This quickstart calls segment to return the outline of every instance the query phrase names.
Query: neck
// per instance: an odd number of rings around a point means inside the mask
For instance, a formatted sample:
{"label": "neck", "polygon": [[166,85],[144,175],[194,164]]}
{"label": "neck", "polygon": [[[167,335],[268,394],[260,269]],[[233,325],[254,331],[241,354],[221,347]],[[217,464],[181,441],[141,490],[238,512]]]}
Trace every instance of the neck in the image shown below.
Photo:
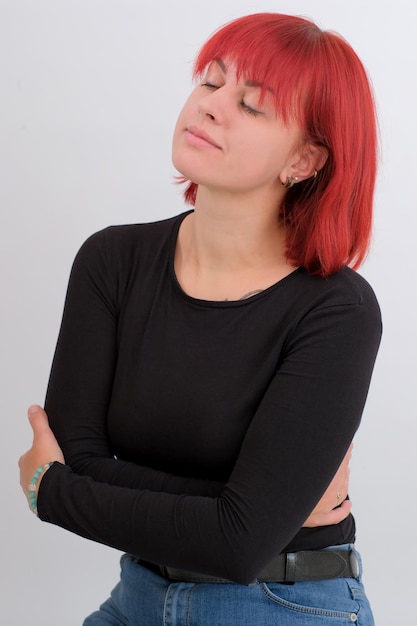
{"label": "neck", "polygon": [[248,297],[273,285],[292,272],[295,268],[288,264],[285,255],[285,230],[279,221],[278,212],[279,202],[261,202],[260,193],[250,202],[248,197],[242,198],[227,198],[218,196],[215,202],[209,202],[210,194],[198,194],[194,213],[183,220],[178,236],[175,257],[175,272],[180,285],[188,295],[205,300],[237,300]]}
{"label": "neck", "polygon": [[258,193],[252,198],[215,194],[199,188],[194,213],[184,221],[179,240],[183,261],[191,263],[197,268],[218,271],[236,272],[268,268],[285,262],[285,230],[280,223],[278,215],[279,204],[283,197],[263,198]]}

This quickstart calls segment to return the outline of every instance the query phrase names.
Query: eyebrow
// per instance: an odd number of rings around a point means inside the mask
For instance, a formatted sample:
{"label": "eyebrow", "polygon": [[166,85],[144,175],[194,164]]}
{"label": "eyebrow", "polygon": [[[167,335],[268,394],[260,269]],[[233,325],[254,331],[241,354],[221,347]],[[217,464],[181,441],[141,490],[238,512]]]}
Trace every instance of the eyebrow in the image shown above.
{"label": "eyebrow", "polygon": [[[262,88],[263,87],[263,83],[258,81],[251,80],[247,80],[246,82],[245,80],[245,86]],[[225,64],[222,59],[218,58],[219,59],[215,59],[215,61],[218,65],[223,73],[226,74],[227,72],[227,68]]]}
{"label": "eyebrow", "polygon": [[219,66],[223,73],[226,74],[227,72],[227,68],[222,59],[218,58],[215,59],[215,61]]}

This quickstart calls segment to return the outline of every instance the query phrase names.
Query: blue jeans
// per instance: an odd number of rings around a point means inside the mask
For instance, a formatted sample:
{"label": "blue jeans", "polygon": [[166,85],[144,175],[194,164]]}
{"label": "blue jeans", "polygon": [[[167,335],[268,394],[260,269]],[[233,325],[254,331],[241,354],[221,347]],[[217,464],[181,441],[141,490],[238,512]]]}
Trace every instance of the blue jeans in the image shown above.
{"label": "blue jeans", "polygon": [[360,579],[346,578],[289,584],[255,582],[248,586],[238,584],[173,582],[162,577],[139,564],[135,559],[124,554],[121,559],[121,579],[106,602],[83,622],[83,626],[318,626],[346,626],[354,624],[358,626],[374,626],[372,613]]}

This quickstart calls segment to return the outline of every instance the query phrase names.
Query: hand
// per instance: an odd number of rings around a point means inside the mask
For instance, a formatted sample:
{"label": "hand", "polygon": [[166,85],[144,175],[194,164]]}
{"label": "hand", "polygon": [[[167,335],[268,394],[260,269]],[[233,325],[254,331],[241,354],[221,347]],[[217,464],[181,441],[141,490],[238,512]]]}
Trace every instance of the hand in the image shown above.
{"label": "hand", "polygon": [[353,444],[351,444],[340,466],[326,491],[308,518],[302,526],[312,528],[319,526],[326,526],[336,524],[342,521],[349,515],[352,505],[351,501],[346,499],[348,492],[350,470],[349,464],[352,454]]}
{"label": "hand", "polygon": [[[63,454],[51,429],[50,429],[47,416],[44,410],[39,405],[34,405],[29,408],[28,412],[29,420],[33,430],[33,441],[32,448],[22,455],[19,460],[20,476],[20,484],[27,498],[28,498],[28,492],[29,484],[37,468],[53,461],[58,461],[64,464],[65,462]],[[38,488],[44,474],[42,474],[39,479],[37,486]]]}

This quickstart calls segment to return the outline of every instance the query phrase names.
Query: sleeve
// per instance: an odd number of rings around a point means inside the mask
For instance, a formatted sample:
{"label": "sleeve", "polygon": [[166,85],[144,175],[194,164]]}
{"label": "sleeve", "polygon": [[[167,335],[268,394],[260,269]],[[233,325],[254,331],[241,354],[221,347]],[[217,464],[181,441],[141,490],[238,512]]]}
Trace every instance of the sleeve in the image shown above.
{"label": "sleeve", "polygon": [[[176,494],[218,495],[223,485],[217,482],[173,475],[135,464],[115,459],[111,452],[106,434],[106,418],[117,356],[117,322],[120,305],[124,293],[123,272],[117,272],[119,260],[109,264],[110,247],[107,242],[110,228],[89,237],[76,256],[71,272],[61,327],[53,362],[45,403],[50,425],[63,451],[66,463],[76,474],[89,476],[98,482],[138,489],[161,490]],[[115,270],[109,272],[110,264]]]}
{"label": "sleeve", "polygon": [[[270,559],[271,554],[278,554],[298,531],[333,477],[359,424],[367,394],[381,333],[379,308],[373,303],[360,302],[355,304],[325,306],[312,310],[301,320],[285,348],[285,354],[251,422],[233,470],[227,483],[217,495],[176,493],[139,484],[108,484],[92,476],[80,476],[69,467],[54,463],[40,484],[38,507],[40,517],[89,539],[126,551],[152,562],[223,577],[244,584],[249,584]],[[111,371],[100,376],[102,386],[110,385]],[[104,334],[99,337],[100,342],[105,341]]]}

